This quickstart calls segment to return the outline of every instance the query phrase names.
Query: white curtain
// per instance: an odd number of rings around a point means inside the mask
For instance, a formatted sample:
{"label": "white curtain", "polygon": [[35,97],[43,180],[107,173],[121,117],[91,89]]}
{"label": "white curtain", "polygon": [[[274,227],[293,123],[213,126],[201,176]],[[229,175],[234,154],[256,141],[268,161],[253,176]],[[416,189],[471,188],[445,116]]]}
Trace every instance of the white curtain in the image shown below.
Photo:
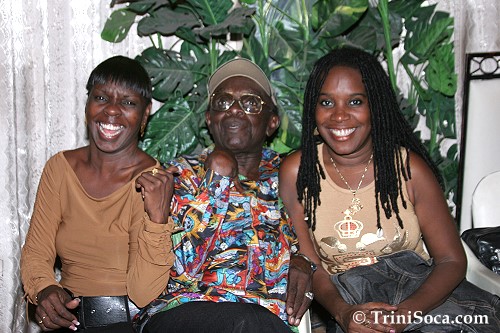
{"label": "white curtain", "polygon": [[[19,271],[20,250],[27,230],[40,175],[46,160],[57,151],[75,148],[86,144],[84,124],[85,83],[92,68],[110,55],[121,54],[134,57],[150,44],[148,39],[139,39],[133,31],[124,42],[114,45],[100,39],[100,32],[111,11],[108,0],[0,0],[0,210],[4,215],[0,235],[0,332],[38,332],[35,323],[28,324]],[[442,0],[429,2],[438,3],[439,8],[452,14],[455,18],[455,43],[457,71],[462,82],[465,52],[494,51],[500,50],[500,32],[499,28],[500,6],[496,0]],[[457,113],[460,118],[461,96],[461,85],[457,94]]]}

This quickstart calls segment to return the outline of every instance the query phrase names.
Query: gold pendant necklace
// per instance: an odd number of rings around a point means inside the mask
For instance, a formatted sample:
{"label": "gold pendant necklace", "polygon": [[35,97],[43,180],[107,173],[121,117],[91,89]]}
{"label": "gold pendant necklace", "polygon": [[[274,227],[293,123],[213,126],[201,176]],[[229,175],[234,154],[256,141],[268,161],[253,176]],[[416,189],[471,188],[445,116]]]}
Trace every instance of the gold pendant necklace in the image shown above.
{"label": "gold pendant necklace", "polygon": [[356,197],[356,195],[361,186],[370,164],[373,158],[373,153],[372,153],[359,182],[356,190],[353,190],[348,183],[345,178],[337,167],[332,157],[330,159],[336,171],[344,182],[349,190],[353,194],[353,198],[350,205],[346,210],[342,212],[344,215],[344,219],[336,223],[334,227],[337,232],[341,238],[355,238],[359,237],[360,233],[364,226],[361,221],[353,220],[353,216],[363,208],[360,199]]}

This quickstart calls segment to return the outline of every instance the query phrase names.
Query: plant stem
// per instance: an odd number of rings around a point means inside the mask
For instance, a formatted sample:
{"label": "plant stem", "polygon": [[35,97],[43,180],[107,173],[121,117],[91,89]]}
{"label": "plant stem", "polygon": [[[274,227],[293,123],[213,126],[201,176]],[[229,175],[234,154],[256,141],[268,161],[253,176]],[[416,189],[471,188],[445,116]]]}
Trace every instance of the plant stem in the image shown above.
{"label": "plant stem", "polygon": [[388,0],[379,0],[377,8],[380,14],[382,20],[385,43],[386,47],[385,50],[385,54],[387,62],[388,72],[392,87],[395,92],[398,91],[397,86],[393,60],[391,40],[391,36],[388,5]]}
{"label": "plant stem", "polygon": [[303,15],[302,14],[302,19],[301,19],[303,26],[308,27],[306,28],[304,34],[305,32],[304,40],[305,42],[309,41],[310,37],[309,34],[310,30],[309,25],[309,17],[310,13],[308,13],[308,9],[306,5],[305,0],[298,0],[300,1],[302,10],[301,11]]}
{"label": "plant stem", "polygon": [[428,109],[427,116],[431,117],[430,128],[430,134],[431,134],[429,142],[429,152],[434,154],[434,150],[439,149],[438,140],[438,134],[440,122],[439,117],[440,111],[438,106],[437,110],[433,110],[432,114],[430,113]]}
{"label": "plant stem", "polygon": [[218,56],[217,45],[216,41],[212,38],[210,38],[210,46],[209,50],[211,67],[211,72],[210,74],[214,72],[217,69],[218,65],[218,60],[217,62]]}
{"label": "plant stem", "polygon": [[426,101],[431,97],[425,89],[420,83],[415,74],[410,69],[407,63],[402,61],[402,65],[405,70],[406,73],[410,79],[412,83],[413,88],[417,91],[416,92],[415,96],[411,96],[415,103],[413,104],[418,105],[416,104],[418,100],[418,99],[422,99]]}
{"label": "plant stem", "polygon": [[264,10],[265,5],[266,1],[259,0],[258,5],[258,13],[256,22],[257,24],[261,40],[261,44],[263,49],[264,55],[267,59],[269,56],[269,45],[267,31],[266,26],[266,22]]}
{"label": "plant stem", "polygon": [[161,49],[163,49],[163,46],[162,37],[160,33],[157,33],[158,43],[158,47]]}

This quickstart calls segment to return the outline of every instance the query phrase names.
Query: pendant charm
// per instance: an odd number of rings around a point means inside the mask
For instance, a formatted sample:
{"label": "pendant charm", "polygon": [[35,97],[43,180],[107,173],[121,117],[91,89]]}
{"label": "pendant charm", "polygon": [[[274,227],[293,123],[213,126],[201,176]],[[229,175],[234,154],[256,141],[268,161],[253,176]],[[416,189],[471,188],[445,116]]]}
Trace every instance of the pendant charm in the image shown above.
{"label": "pendant charm", "polygon": [[[359,198],[353,197],[351,204],[348,209],[350,210],[350,214],[348,215],[352,216],[361,210],[363,207],[361,204],[361,202]],[[345,212],[344,213],[345,215]]]}

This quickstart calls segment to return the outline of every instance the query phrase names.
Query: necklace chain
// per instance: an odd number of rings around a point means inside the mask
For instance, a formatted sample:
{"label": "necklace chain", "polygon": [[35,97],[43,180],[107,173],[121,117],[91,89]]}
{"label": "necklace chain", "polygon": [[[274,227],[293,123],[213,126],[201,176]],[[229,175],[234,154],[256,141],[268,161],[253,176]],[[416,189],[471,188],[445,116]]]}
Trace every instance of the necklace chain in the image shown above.
{"label": "necklace chain", "polygon": [[372,153],[368,162],[366,166],[359,182],[356,190],[352,190],[352,189],[349,184],[346,180],[345,178],[337,167],[332,157],[330,157],[330,161],[331,161],[336,171],[344,182],[353,195],[355,196],[357,192],[360,188],[368,169],[371,162],[373,158],[373,153]]}

